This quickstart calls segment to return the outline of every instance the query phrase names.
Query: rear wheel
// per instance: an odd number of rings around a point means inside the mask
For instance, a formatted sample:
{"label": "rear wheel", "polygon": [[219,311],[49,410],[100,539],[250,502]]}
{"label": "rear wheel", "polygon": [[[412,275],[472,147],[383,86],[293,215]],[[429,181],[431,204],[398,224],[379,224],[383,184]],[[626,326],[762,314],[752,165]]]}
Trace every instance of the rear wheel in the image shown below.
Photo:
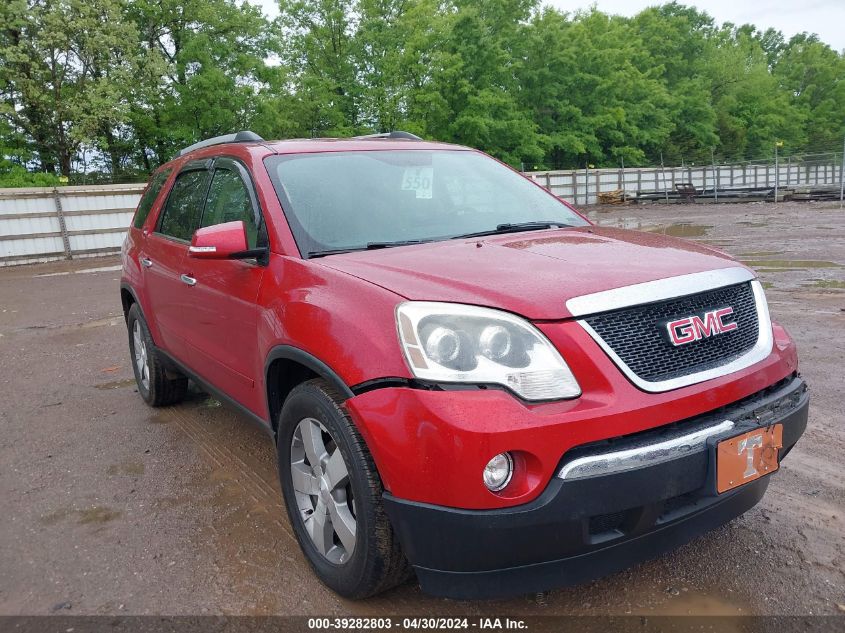
{"label": "rear wheel", "polygon": [[184,399],[187,389],[187,378],[178,371],[165,368],[153,343],[149,330],[137,305],[133,303],[127,315],[127,325],[129,333],[129,345],[133,368],[139,393],[148,404],[155,407],[174,404]]}
{"label": "rear wheel", "polygon": [[368,449],[342,406],[342,397],[323,379],[315,379],[296,386],[287,399],[280,415],[278,444],[279,472],[286,508],[299,544],[321,581],[346,598],[364,598],[386,590],[398,584],[408,576],[409,569],[382,505],[383,487]]}

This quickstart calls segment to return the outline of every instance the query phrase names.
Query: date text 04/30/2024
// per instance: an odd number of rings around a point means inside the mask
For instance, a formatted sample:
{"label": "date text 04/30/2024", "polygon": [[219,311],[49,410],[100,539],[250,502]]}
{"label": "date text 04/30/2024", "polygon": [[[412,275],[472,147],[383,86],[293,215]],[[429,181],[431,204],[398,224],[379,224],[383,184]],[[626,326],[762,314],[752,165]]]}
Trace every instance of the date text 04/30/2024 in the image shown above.
{"label": "date text 04/30/2024", "polygon": [[435,630],[458,629],[466,630],[470,629],[487,630],[524,630],[528,628],[527,623],[523,620],[519,619],[492,617],[494,618],[447,618],[427,617],[395,618],[388,617],[384,618],[308,618],[308,628],[312,630],[356,629],[361,630],[386,630],[394,628],[408,630]]}

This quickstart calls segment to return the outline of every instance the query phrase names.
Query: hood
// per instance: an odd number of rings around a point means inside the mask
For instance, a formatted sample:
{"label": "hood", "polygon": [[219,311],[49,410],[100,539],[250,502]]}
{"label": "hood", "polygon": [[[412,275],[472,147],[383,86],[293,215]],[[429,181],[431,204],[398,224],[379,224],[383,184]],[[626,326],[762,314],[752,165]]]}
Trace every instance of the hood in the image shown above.
{"label": "hood", "polygon": [[387,289],[410,300],[458,302],[502,309],[535,320],[553,320],[570,317],[566,304],[567,299],[606,290],[685,274],[741,266],[725,254],[697,243],[651,233],[593,226],[589,227],[526,232],[473,239],[453,240],[329,256],[314,262],[349,274]]}

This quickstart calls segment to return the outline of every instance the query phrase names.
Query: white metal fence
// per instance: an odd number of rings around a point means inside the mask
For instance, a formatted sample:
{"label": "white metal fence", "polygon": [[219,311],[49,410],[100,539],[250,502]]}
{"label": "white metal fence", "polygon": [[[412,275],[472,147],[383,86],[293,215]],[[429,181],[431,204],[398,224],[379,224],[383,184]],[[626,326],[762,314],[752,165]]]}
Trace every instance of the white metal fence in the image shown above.
{"label": "white metal fence", "polygon": [[[118,252],[145,184],[78,186],[51,188],[0,189],[0,266],[13,264],[100,255]],[[576,204],[592,204],[598,201],[597,193],[624,190],[631,193],[675,191],[676,185],[689,183],[697,188],[723,191],[735,187],[781,187],[837,185],[841,181],[840,157],[828,155],[821,160],[795,162],[789,157],[775,170],[773,163],[708,166],[666,167],[528,172],[529,176],[558,196]]]}
{"label": "white metal fence", "polygon": [[720,190],[745,187],[762,188],[778,186],[784,188],[799,186],[839,185],[841,176],[841,164],[838,156],[830,155],[823,160],[793,162],[791,158],[785,158],[776,169],[774,163],[719,165],[704,165],[700,166],[603,169],[591,169],[527,172],[528,176],[557,195],[575,204],[594,204],[598,202],[598,194],[621,190],[635,194],[639,192],[674,192],[677,185],[689,183],[699,189]]}
{"label": "white metal fence", "polygon": [[0,189],[0,266],[39,261],[100,255],[118,252],[143,188],[143,184],[124,185],[75,186],[55,188]]}

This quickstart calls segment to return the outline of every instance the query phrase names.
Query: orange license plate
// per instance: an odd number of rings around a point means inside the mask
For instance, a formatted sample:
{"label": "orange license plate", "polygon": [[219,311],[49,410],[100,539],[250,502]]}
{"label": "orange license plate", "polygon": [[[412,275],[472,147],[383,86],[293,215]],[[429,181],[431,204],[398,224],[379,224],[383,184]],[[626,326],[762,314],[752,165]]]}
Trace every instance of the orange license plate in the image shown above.
{"label": "orange license plate", "polygon": [[717,449],[717,492],[722,493],[779,470],[778,451],[782,446],[782,424],[777,424],[769,427],[757,429],[719,442]]}

